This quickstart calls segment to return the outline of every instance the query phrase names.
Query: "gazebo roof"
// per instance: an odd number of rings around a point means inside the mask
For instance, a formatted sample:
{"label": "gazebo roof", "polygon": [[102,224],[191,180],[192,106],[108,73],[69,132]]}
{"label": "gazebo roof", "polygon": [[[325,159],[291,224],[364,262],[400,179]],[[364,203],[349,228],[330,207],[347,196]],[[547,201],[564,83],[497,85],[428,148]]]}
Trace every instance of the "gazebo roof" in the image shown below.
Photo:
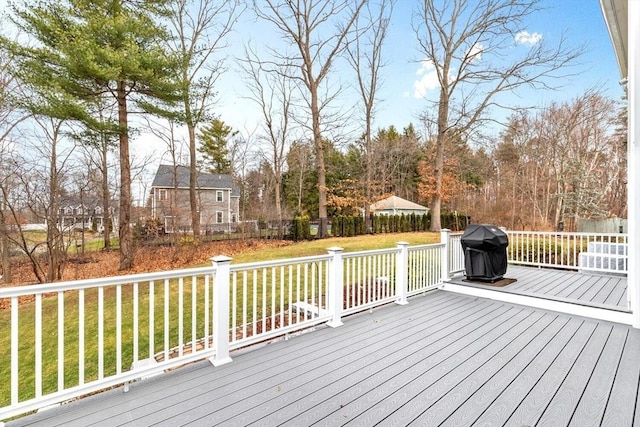
{"label": "gazebo roof", "polygon": [[378,211],[390,209],[413,210],[419,210],[428,211],[428,208],[397,196],[394,195],[379,201],[370,206],[371,211]]}

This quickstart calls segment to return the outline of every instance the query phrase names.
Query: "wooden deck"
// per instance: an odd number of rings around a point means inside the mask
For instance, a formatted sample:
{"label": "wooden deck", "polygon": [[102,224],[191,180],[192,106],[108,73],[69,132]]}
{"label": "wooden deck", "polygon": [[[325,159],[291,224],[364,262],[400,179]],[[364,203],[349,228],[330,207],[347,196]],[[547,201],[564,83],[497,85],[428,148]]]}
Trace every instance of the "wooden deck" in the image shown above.
{"label": "wooden deck", "polygon": [[640,331],[627,326],[440,291],[433,291],[425,295],[411,298],[406,306],[390,305],[343,319],[345,325],[335,329],[323,326],[311,332],[232,354],[233,363],[216,367],[207,362],[198,363],[132,385],[128,393],[116,389],[11,422],[7,426],[39,425],[44,426],[197,425],[208,426],[281,425],[310,426],[483,425],[487,426],[578,425],[630,426],[639,424],[638,391],[640,380]]}
{"label": "wooden deck", "polygon": [[627,310],[627,276],[618,276],[578,273],[574,271],[524,267],[509,265],[505,277],[517,279],[514,283],[501,287],[466,281],[464,275],[452,279],[451,283],[488,288],[498,291],[573,303],[612,310]]}

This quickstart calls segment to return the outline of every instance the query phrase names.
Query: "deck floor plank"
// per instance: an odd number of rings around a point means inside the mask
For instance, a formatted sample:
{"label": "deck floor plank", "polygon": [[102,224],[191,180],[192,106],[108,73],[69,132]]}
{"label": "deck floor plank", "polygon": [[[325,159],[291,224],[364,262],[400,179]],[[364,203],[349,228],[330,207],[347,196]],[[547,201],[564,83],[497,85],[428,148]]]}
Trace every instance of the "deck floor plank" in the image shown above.
{"label": "deck floor plank", "polygon": [[[219,384],[216,393],[217,398],[213,403],[209,397],[204,399],[198,396],[185,396],[184,400],[189,402],[190,407],[166,408],[154,413],[155,416],[179,420],[186,418],[198,417],[198,411],[211,411],[212,405],[216,410],[216,418],[224,417],[226,413],[235,413],[237,406],[246,407],[246,401],[264,398],[258,394],[266,387],[265,394],[276,390],[276,395],[280,395],[293,388],[293,381],[298,378],[306,384],[316,378],[303,378],[309,371],[312,376],[315,369],[325,364],[344,360],[358,353],[342,344],[340,337],[331,336],[329,340],[319,340],[319,335],[310,340],[309,346],[302,352],[292,353],[287,348],[296,345],[294,337],[276,354],[271,355],[270,359],[277,360],[285,356],[291,357],[291,362],[286,365],[275,364],[266,368],[254,368],[260,365],[258,360],[253,360],[253,366],[245,363],[246,367],[243,371],[243,378]],[[372,337],[367,334],[361,337],[349,335],[351,346],[364,350],[370,348]],[[433,309],[435,314],[452,310],[461,310],[465,305],[474,308],[473,300],[462,304],[458,303],[431,307],[426,313]],[[394,329],[394,324],[406,325],[402,318],[389,316],[388,318],[376,318],[375,325]],[[418,313],[416,309],[407,311],[408,317],[422,318],[416,314],[424,314],[426,322],[418,324],[418,328],[427,326],[432,319],[428,314]],[[383,347],[398,339],[396,335],[382,333],[386,340],[378,340],[374,344]],[[286,387],[281,379],[294,375],[293,379]],[[195,385],[191,388],[196,394],[199,387]],[[332,328],[326,328],[325,332],[331,332]],[[417,333],[413,329],[405,333]],[[340,328],[334,330],[339,334]]]}
{"label": "deck floor plank", "polygon": [[[396,359],[396,363],[373,366],[349,377],[343,388],[336,393],[329,389],[319,389],[313,393],[300,409],[300,416],[285,421],[307,425],[318,423],[325,425],[346,420],[350,416],[343,411],[350,413],[368,408],[370,404],[365,401],[370,400],[368,394],[370,390],[386,388],[392,389],[394,385],[388,385],[408,370],[419,372],[425,370],[434,369],[440,365],[446,363],[447,359],[457,353],[465,350],[465,343],[478,338],[487,333],[506,318],[513,315],[513,311],[506,307],[502,307],[498,310],[493,304],[489,309],[489,313],[480,318],[465,324],[459,323],[449,335],[430,337],[422,342],[410,353]],[[275,420],[280,418],[276,416]]]}
{"label": "deck floor plank", "polygon": [[543,378],[521,403],[518,408],[507,421],[507,425],[536,425],[544,415],[550,418],[555,425],[567,425],[568,419],[574,411],[582,391],[585,386],[611,331],[612,326],[599,324],[576,358],[572,360],[563,359],[563,365],[558,365],[559,369],[554,372],[548,371]]}
{"label": "deck floor plank", "polygon": [[633,418],[635,410],[635,405],[628,405],[627,402],[636,402],[638,397],[638,388],[640,380],[640,363],[638,363],[638,355],[640,355],[640,337],[630,331],[628,331],[623,352],[618,364],[613,385],[602,422],[603,425],[621,426],[633,424]]}
{"label": "deck floor plank", "polygon": [[621,306],[627,306],[627,293],[626,278],[616,277],[616,286],[610,294],[605,301],[605,304],[609,304]]}
{"label": "deck floor plank", "polygon": [[597,426],[601,425],[619,364],[627,337],[628,331],[614,328],[609,338],[609,342],[605,346],[601,356],[591,376],[587,385],[584,389],[576,410],[573,414],[570,422],[574,425],[589,426]]}
{"label": "deck floor plank", "polygon": [[464,276],[451,279],[454,284],[470,285],[489,288],[498,291],[557,300],[565,302],[577,302],[584,305],[589,305],[602,308],[609,306],[627,310],[626,291],[626,277],[579,273],[574,271],[561,271],[509,265],[505,278],[513,278],[517,281],[502,288],[479,282],[466,282]]}
{"label": "deck floor plank", "polygon": [[487,384],[499,380],[502,389],[507,378],[515,378],[532,359],[531,356],[540,352],[558,335],[569,322],[569,318],[559,319],[559,317],[547,316],[514,340],[470,375],[461,381],[433,405],[427,408],[410,423],[421,425],[427,424],[439,425],[449,418],[454,412],[462,412],[462,418],[471,418],[477,415],[478,406],[462,407],[464,403],[482,390],[483,395],[487,393]]}
{"label": "deck floor plank", "polygon": [[[583,328],[584,321],[576,318],[571,318],[558,334],[537,354],[533,356],[520,372],[514,377],[508,375],[500,376],[494,381],[488,383],[459,407],[442,425],[449,426],[456,426],[477,424],[491,426],[504,424],[522,401],[543,375],[553,364],[562,352],[566,350],[568,346],[579,346],[587,340],[590,335],[589,328]],[[556,321],[562,322],[562,317]]]}
{"label": "deck floor plank", "polygon": [[613,290],[616,284],[615,280],[610,277],[602,277],[602,279],[597,282],[597,286],[595,285],[588,289],[586,289],[584,293],[578,295],[577,299],[598,303],[604,303],[604,302],[608,296]]}
{"label": "deck floor plank", "polygon": [[579,289],[589,289],[601,279],[600,277],[594,275],[578,274],[577,276],[581,277],[580,281],[572,286],[567,286],[560,292],[554,295],[560,297],[569,298],[572,293]]}
{"label": "deck floor plank", "polygon": [[[261,419],[272,412],[286,412],[299,413],[301,409],[300,405],[305,405],[312,401],[318,390],[330,389],[334,391],[341,386],[347,387],[357,381],[359,377],[364,376],[388,366],[392,366],[402,360],[405,354],[419,350],[423,342],[431,336],[446,338],[456,329],[438,323],[430,325],[423,322],[417,321],[420,330],[413,329],[410,333],[403,336],[398,334],[392,335],[393,339],[381,340],[377,337],[371,337],[371,345],[366,347],[356,346],[362,350],[357,352],[352,346],[348,346],[349,353],[339,358],[327,361],[325,357],[322,362],[336,367],[330,372],[303,373],[293,372],[287,380],[282,382],[279,391],[273,393],[270,389],[254,397],[259,404],[247,410],[239,410],[245,403],[241,400],[215,414],[217,420],[221,420],[221,425],[227,423],[239,425],[249,424],[252,420]],[[476,313],[473,320],[490,313],[486,309]],[[388,352],[388,348],[396,348],[392,354]],[[314,388],[309,387],[308,383],[314,383]],[[469,314],[462,312],[460,318]],[[290,410],[280,411],[291,406]]]}
{"label": "deck floor plank", "polygon": [[[426,406],[434,403],[454,386],[460,379],[465,377],[541,318],[540,313],[534,313],[528,310],[521,310],[507,323],[498,326],[482,337],[468,344],[463,350],[456,353],[436,366],[406,370],[387,383],[387,387],[374,389],[370,399],[363,400],[364,407],[354,411],[348,406],[341,410],[340,418],[344,419],[343,413],[352,421],[360,425],[375,425],[382,422],[386,425],[404,425],[405,421],[413,419]],[[326,425],[332,424],[330,419]]]}
{"label": "deck floor plank", "polygon": [[[296,422],[306,425],[310,425],[320,417],[327,414],[327,407],[339,408],[345,403],[361,395],[365,391],[378,386],[394,377],[408,366],[418,362],[437,353],[442,353],[445,349],[450,352],[454,350],[454,341],[461,341],[468,334],[478,329],[479,319],[488,322],[507,310],[505,307],[499,312],[492,304],[484,307],[482,311],[474,313],[454,322],[450,326],[441,325],[437,331],[427,337],[418,337],[403,348],[399,348],[391,358],[382,355],[375,360],[363,366],[339,366],[335,375],[345,381],[340,384],[320,384],[312,389],[307,390],[293,401],[286,402],[285,406],[293,409],[290,413],[301,414],[296,417]],[[290,414],[285,411],[274,411],[265,413],[264,422],[278,424],[289,421]]]}

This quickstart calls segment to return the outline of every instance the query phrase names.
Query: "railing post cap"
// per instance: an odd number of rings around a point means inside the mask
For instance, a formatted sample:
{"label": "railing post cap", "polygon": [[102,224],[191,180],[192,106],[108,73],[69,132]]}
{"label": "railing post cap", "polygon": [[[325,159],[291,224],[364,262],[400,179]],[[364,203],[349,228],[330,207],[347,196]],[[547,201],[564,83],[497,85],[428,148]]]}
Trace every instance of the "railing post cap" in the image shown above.
{"label": "railing post cap", "polygon": [[232,258],[224,255],[220,255],[210,258],[211,261],[215,263],[230,262],[232,261]]}
{"label": "railing post cap", "polygon": [[327,251],[332,252],[342,252],[344,249],[340,247],[329,247],[331,248],[327,248]]}
{"label": "railing post cap", "polygon": [[451,232],[451,230],[446,228],[444,228],[439,231],[441,232]]}
{"label": "railing post cap", "polygon": [[408,242],[404,241],[400,241],[395,244],[398,246],[408,246],[409,244]]}

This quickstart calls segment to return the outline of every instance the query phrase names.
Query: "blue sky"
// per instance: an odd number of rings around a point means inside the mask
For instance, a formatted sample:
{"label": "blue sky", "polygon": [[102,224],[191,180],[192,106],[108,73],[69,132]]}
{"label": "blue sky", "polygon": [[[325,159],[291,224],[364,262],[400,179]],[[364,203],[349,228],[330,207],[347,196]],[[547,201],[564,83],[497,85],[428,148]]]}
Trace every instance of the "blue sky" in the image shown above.
{"label": "blue sky", "polygon": [[[586,45],[587,51],[580,60],[580,65],[571,71],[580,73],[562,81],[563,87],[560,91],[535,91],[522,92],[520,98],[513,96],[509,98],[509,104],[524,106],[544,106],[556,101],[568,100],[580,95],[589,88],[598,87],[608,96],[618,99],[624,94],[619,84],[620,75],[598,0],[546,0],[541,3],[546,10],[536,14],[526,26],[525,30],[531,35],[539,37],[552,44],[564,35],[570,46]],[[418,124],[418,115],[429,106],[423,98],[417,97],[416,84],[426,73],[418,74],[422,66],[420,62],[421,56],[411,24],[412,9],[417,2],[406,0],[397,0],[384,50],[388,64],[383,70],[383,84],[380,90],[378,109],[375,120],[375,127],[385,127],[392,125],[401,128],[412,122]],[[223,120],[241,131],[254,128],[259,119],[254,105],[243,97],[247,94],[239,72],[230,62],[231,70],[220,79],[219,102],[216,111]],[[254,22],[251,18],[251,14],[248,10],[242,17],[230,39],[230,54],[242,54],[243,42],[250,39],[257,43],[275,44],[280,43],[278,36],[268,25]],[[344,111],[351,110],[356,95],[349,92],[349,76],[345,73],[339,73],[331,79],[339,79],[344,88],[343,95],[339,100]]]}

